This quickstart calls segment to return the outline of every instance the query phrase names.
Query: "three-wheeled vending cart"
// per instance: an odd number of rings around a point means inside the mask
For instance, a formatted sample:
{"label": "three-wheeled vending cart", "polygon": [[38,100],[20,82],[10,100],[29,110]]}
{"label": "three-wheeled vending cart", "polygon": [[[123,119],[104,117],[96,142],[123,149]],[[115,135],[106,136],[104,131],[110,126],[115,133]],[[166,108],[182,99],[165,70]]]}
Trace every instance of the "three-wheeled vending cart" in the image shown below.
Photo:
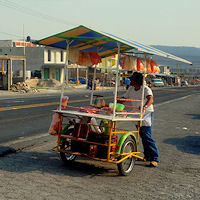
{"label": "three-wheeled vending cart", "polygon": [[[118,97],[118,92],[120,52],[125,52],[131,49],[142,51],[146,53],[168,57],[172,56],[149,46],[130,41],[125,40],[107,33],[94,30],[85,26],[81,26],[49,37],[36,42],[37,44],[60,48],[66,50],[66,61],[64,69],[62,90],[61,91],[60,104],[58,109],[54,111],[51,127],[50,128],[51,134],[57,136],[57,144],[54,150],[60,153],[61,159],[65,162],[73,162],[77,156],[81,156],[96,160],[117,164],[120,175],[128,175],[133,169],[136,158],[143,160],[138,150],[139,134],[140,129],[143,119],[143,113],[142,109],[144,93],[144,89],[140,100],[125,100],[128,101],[139,101],[141,104],[140,108],[135,108],[131,111],[126,110],[127,106],[117,103]],[[93,66],[94,70],[93,89],[98,64],[103,57],[118,54],[117,66],[113,69],[116,75],[114,93],[114,99],[110,102],[105,102],[102,97],[95,94],[94,89],[91,92],[90,106],[82,106],[78,107],[70,106],[68,99],[64,94],[64,88],[68,81],[68,61],[84,65]],[[133,63],[124,70],[134,71],[138,70],[142,72],[153,72],[156,66],[151,66],[149,71],[147,58],[145,58],[141,68],[142,63],[137,63],[136,68]],[[136,126],[135,130],[131,130],[133,127],[124,128],[116,125],[123,122],[136,122]],[[146,82],[143,79],[143,84]]]}
{"label": "three-wheeled vending cart", "polygon": [[[127,117],[127,112],[120,110],[123,109],[123,105],[116,103],[116,111],[115,113],[116,117],[113,117],[113,109],[106,106],[102,106],[101,108],[92,107],[92,106],[83,107],[79,109],[71,106],[66,106],[66,110],[59,110],[55,111],[58,116],[59,121],[58,122],[57,131],[53,134],[58,136],[57,145],[53,150],[60,152],[60,156],[63,161],[67,162],[75,160],[76,156],[83,156],[92,159],[107,162],[113,163],[117,164],[120,174],[125,175],[129,174],[132,170],[135,162],[135,158],[144,159],[137,154],[141,153],[137,151],[138,142],[139,138],[139,130],[143,119],[139,118],[140,114],[139,112],[134,112],[135,116],[131,117]],[[135,121],[138,125],[136,131],[131,131],[127,129],[117,128],[117,123],[122,121]],[[100,120],[100,123],[97,122]]]}

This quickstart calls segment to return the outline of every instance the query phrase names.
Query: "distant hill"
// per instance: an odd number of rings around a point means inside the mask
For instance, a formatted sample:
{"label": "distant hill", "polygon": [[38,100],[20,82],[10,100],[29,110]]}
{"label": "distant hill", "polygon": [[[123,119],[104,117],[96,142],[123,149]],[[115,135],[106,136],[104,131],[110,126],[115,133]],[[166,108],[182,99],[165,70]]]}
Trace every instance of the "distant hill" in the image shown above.
{"label": "distant hill", "polygon": [[[185,59],[188,60],[193,63],[193,67],[200,67],[200,48],[193,47],[177,46],[166,46],[156,45],[152,45],[152,47],[156,48],[163,51],[174,55]],[[166,59],[162,57],[158,56],[152,56],[153,59],[160,65],[177,66],[177,65],[182,66],[188,66],[188,64],[187,64],[170,59]]]}

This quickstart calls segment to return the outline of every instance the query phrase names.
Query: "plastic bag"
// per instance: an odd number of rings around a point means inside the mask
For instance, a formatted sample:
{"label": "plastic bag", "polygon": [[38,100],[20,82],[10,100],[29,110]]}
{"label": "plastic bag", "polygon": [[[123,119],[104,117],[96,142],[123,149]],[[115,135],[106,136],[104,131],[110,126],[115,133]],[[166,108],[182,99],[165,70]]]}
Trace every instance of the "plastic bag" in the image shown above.
{"label": "plastic bag", "polygon": [[95,118],[91,118],[91,127],[92,131],[98,134],[101,134],[102,132],[100,129],[98,124]]}
{"label": "plastic bag", "polygon": [[158,68],[158,66],[156,62],[152,60],[150,62],[151,67],[151,71],[152,73],[156,73]]}
{"label": "plastic bag", "polygon": [[54,113],[52,116],[52,119],[50,127],[48,132],[49,134],[53,134],[58,133],[59,128],[59,124],[60,118],[58,113]]}
{"label": "plastic bag", "polygon": [[141,60],[142,59],[137,58],[137,71],[141,72],[144,71],[144,66]]}

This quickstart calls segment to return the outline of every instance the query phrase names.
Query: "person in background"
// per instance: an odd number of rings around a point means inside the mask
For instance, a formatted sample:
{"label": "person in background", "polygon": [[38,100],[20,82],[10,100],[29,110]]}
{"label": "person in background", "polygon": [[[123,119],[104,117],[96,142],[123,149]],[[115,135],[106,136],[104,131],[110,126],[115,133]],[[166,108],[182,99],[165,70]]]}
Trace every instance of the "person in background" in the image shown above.
{"label": "person in background", "polygon": [[[90,78],[88,80],[88,89],[92,90],[93,84],[93,80],[94,79]],[[94,82],[94,90],[96,90],[96,86],[98,81],[96,79]]]}
{"label": "person in background", "polygon": [[149,82],[147,82],[148,87],[151,88],[152,88],[152,84],[149,80]]}
{"label": "person in background", "polygon": [[92,79],[90,78],[88,78],[88,89],[92,90]]}
{"label": "person in background", "polygon": [[[145,84],[144,87],[144,100],[143,109],[145,112],[143,118],[142,126],[140,129],[140,138],[141,136],[144,152],[144,158],[148,161],[150,161],[150,167],[157,167],[159,162],[159,156],[158,149],[154,140],[152,136],[153,115],[154,111],[153,104],[153,94],[151,89]],[[129,99],[137,100],[141,100],[143,88],[143,76],[142,74],[138,72],[134,72],[132,76],[128,78],[130,78],[130,86],[127,91],[124,95],[124,98]],[[139,107],[141,106],[141,102],[132,102],[134,106]]]}
{"label": "person in background", "polygon": [[125,81],[126,89],[127,91],[130,85],[130,79],[129,78],[125,78]]}

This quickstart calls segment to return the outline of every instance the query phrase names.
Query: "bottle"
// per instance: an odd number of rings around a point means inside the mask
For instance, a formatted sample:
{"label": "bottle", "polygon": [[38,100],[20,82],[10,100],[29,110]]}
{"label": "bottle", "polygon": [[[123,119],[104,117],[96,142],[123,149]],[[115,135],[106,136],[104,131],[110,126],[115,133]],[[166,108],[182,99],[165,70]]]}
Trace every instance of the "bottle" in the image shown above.
{"label": "bottle", "polygon": [[103,100],[101,104],[101,107],[105,107],[105,101]]}
{"label": "bottle", "polygon": [[101,108],[101,101],[99,99],[96,105],[97,108]]}

